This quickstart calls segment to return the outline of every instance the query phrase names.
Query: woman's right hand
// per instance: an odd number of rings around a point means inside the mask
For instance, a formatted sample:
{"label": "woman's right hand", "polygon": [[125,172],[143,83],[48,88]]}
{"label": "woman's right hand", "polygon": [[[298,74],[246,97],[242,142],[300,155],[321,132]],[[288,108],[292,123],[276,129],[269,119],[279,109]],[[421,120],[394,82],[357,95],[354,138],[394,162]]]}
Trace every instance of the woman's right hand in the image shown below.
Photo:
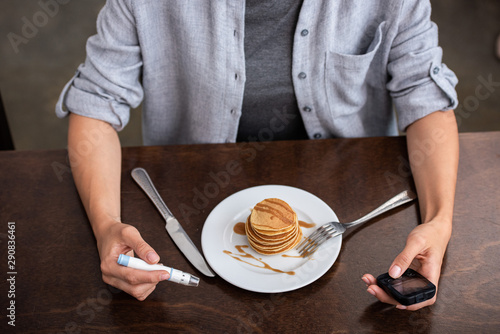
{"label": "woman's right hand", "polygon": [[69,121],[68,140],[68,151],[73,177],[96,238],[101,262],[101,269],[104,282],[128,293],[139,300],[144,300],[155,288],[159,281],[170,278],[166,271],[154,271],[150,272],[124,267],[116,263],[120,254],[133,255],[134,251],[142,259],[148,263],[153,264],[158,263],[159,257],[152,247],[145,242],[136,228],[127,224],[123,224],[120,219],[121,148],[118,135],[111,125],[99,120],[81,116],[71,113]]}
{"label": "woman's right hand", "polygon": [[97,233],[95,233],[101,262],[102,277],[104,282],[126,292],[141,301],[145,300],[154,290],[159,282],[170,278],[169,273],[165,271],[147,271],[139,270],[122,266],[117,263],[118,258],[120,254],[125,254],[131,256],[135,253],[139,257],[148,263],[152,264],[156,264],[160,259],[158,255],[150,245],[145,242],[136,228],[130,225],[117,221],[108,224]]}

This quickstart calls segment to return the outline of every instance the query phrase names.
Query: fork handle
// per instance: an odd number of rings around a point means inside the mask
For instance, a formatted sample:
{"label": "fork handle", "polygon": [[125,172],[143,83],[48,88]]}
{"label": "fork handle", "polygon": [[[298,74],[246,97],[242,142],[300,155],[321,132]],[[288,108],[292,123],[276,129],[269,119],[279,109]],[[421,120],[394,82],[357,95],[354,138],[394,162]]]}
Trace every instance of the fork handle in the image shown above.
{"label": "fork handle", "polygon": [[347,228],[349,228],[361,224],[385,212],[402,205],[413,200],[417,198],[416,194],[411,191],[407,190],[400,193],[383,204],[374,210],[362,217],[352,222],[348,223],[341,224]]}

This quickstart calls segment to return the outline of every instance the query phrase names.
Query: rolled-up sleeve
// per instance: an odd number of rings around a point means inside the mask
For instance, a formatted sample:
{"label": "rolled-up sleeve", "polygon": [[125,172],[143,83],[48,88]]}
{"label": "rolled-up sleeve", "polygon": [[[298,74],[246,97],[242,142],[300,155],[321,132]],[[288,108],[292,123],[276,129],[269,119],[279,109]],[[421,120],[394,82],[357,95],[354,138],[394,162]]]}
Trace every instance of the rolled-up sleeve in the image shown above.
{"label": "rolled-up sleeve", "polygon": [[454,73],[442,62],[442,50],[438,45],[438,32],[437,27],[430,19],[431,7],[428,0],[409,0],[404,2],[400,16],[398,32],[390,52],[388,67],[390,79],[386,86],[392,97],[394,105],[398,114],[398,126],[401,131],[405,131],[408,126],[417,120],[435,111],[444,111],[456,108],[458,101],[455,89],[458,80]]}
{"label": "rolled-up sleeve", "polygon": [[108,0],[98,16],[97,25],[97,34],[89,38],[86,49],[87,56],[84,64],[80,65],[75,75],[67,84],[60,96],[56,108],[56,115],[61,118],[67,116],[69,112],[92,118],[98,119],[109,123],[119,132],[129,121],[130,107],[135,108],[140,104],[143,98],[143,91],[140,79],[142,67],[141,51],[139,45],[131,1]]}

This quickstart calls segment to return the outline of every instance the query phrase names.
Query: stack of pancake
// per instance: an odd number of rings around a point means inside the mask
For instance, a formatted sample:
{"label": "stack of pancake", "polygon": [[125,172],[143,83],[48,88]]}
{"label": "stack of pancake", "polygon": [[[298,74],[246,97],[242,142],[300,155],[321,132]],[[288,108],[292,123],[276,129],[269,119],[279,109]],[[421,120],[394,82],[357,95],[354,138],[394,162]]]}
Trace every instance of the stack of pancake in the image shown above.
{"label": "stack of pancake", "polygon": [[245,230],[249,243],[253,249],[259,253],[266,255],[271,255],[285,252],[296,246],[302,237],[302,232],[299,226],[297,214],[294,211],[286,202],[276,198],[269,198],[260,202],[254,207],[245,224]]}

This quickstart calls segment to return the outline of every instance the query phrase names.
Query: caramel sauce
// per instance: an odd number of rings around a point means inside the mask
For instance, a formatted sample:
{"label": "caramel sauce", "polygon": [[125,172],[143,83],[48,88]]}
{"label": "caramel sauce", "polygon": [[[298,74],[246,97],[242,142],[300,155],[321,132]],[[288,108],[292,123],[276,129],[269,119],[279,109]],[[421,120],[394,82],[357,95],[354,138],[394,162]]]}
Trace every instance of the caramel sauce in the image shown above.
{"label": "caramel sauce", "polygon": [[[271,219],[275,219],[273,218],[275,217],[282,221],[286,223],[293,224],[293,221],[292,221],[286,217],[278,210],[268,205],[262,204],[263,203],[258,203],[254,208],[255,211],[268,213],[271,215]],[[287,208],[279,202],[268,199],[268,201],[281,207],[286,210],[289,208]]]}
{"label": "caramel sauce", "polygon": [[233,228],[234,233],[241,235],[246,235],[245,227],[245,223],[241,222],[239,222],[235,224]]}
{"label": "caramel sauce", "polygon": [[[284,273],[290,275],[295,275],[295,272],[291,271],[286,272],[272,267],[271,266],[260,259],[255,257],[251,254],[245,252],[244,248],[249,248],[249,246],[247,245],[235,245],[235,248],[238,250],[240,254],[236,254],[231,252],[232,251],[225,250],[222,252],[228,255],[234,259],[239,261],[250,265],[255,267],[270,270],[279,273]],[[242,259],[251,259],[256,261],[262,264],[263,266],[258,265],[248,262]]]}
{"label": "caramel sauce", "polygon": [[296,255],[296,256],[285,254],[280,255],[283,257],[290,258],[304,258],[304,256],[300,255]]}
{"label": "caramel sauce", "polygon": [[314,223],[309,223],[302,221],[299,220],[299,226],[305,228],[311,228],[316,226],[316,224]]}

